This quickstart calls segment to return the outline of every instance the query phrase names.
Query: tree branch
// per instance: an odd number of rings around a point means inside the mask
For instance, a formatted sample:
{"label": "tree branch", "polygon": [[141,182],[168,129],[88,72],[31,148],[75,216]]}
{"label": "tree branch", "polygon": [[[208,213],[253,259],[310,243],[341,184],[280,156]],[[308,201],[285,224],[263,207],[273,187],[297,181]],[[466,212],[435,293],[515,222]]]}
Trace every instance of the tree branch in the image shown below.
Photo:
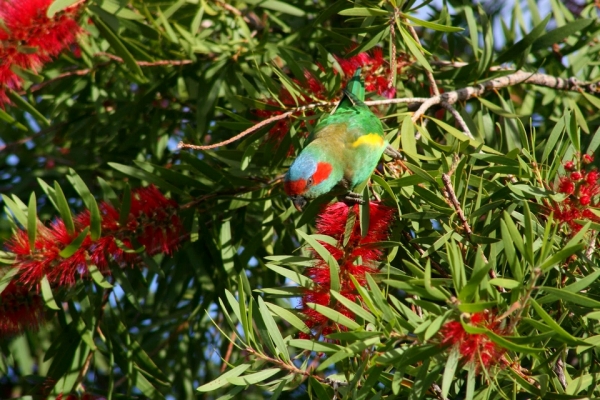
{"label": "tree branch", "polygon": [[[594,83],[583,83],[574,78],[565,79],[543,74],[518,71],[512,74],[490,80],[476,86],[472,86],[441,94],[428,98],[417,97],[409,98],[401,98],[365,101],[365,105],[372,106],[406,103],[421,103],[421,105],[411,118],[413,122],[418,121],[433,105],[439,105],[450,111],[460,125],[466,135],[473,139],[473,136],[464,120],[452,105],[459,102],[482,96],[485,92],[525,83],[553,88],[558,90],[573,91],[579,92],[584,91],[595,93],[600,92],[600,88]],[[319,107],[334,106],[338,102],[322,102],[310,104],[295,108],[262,121],[231,138],[221,142],[209,145],[201,146],[180,142],[177,148],[190,148],[196,150],[205,150],[223,146],[238,140],[252,133],[270,123],[289,117],[298,112]]]}

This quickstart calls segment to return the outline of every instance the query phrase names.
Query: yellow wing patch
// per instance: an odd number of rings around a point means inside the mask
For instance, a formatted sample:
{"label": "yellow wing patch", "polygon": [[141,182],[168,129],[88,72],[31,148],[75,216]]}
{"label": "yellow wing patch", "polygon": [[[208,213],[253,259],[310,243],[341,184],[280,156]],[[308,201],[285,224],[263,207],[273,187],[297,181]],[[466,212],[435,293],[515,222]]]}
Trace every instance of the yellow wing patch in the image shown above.
{"label": "yellow wing patch", "polygon": [[362,145],[379,146],[383,145],[384,139],[379,134],[375,133],[370,133],[362,136],[352,143],[352,147],[357,147]]}

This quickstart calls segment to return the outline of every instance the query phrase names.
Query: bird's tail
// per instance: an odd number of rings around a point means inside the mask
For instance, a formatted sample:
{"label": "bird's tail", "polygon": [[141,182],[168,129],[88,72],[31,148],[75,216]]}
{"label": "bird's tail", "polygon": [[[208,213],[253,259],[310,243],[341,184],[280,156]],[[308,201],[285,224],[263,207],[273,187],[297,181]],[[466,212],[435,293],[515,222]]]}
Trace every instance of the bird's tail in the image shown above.
{"label": "bird's tail", "polygon": [[361,68],[357,68],[354,74],[347,84],[346,89],[350,94],[354,95],[354,97],[360,101],[365,101],[365,89],[364,82],[361,78]]}
{"label": "bird's tail", "polygon": [[357,68],[354,74],[347,84],[343,92],[343,96],[338,105],[335,109],[342,108],[349,108],[357,106],[362,106],[365,98],[365,91],[364,82],[361,77],[361,68]]}

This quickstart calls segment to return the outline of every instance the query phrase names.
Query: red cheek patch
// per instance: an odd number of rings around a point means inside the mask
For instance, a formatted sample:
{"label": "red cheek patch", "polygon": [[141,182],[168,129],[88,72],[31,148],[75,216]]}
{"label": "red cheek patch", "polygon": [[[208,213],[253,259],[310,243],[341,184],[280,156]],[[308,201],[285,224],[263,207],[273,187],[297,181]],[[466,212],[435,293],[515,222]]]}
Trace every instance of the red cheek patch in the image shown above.
{"label": "red cheek patch", "polygon": [[302,179],[299,179],[295,181],[288,181],[284,183],[284,189],[286,193],[290,196],[301,194],[304,192],[306,185],[306,180]]}
{"label": "red cheek patch", "polygon": [[313,175],[313,185],[316,185],[328,178],[332,171],[332,165],[328,163],[324,162],[319,162],[317,165],[317,169],[315,173]]}

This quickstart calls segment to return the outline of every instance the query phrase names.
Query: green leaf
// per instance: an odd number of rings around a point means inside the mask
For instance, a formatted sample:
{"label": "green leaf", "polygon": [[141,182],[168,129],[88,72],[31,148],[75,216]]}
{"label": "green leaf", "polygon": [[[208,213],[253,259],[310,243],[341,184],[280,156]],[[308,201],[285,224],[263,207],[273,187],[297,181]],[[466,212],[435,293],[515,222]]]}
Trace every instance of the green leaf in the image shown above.
{"label": "green leaf", "polygon": [[510,60],[514,60],[524,55],[528,54],[528,49],[543,33],[547,24],[552,16],[552,14],[548,14],[545,19],[541,22],[530,32],[518,42],[507,49],[501,54],[497,57],[494,63],[498,65]]}
{"label": "green leaf", "polygon": [[285,321],[293,326],[298,330],[304,333],[310,333],[310,330],[303,320],[301,319],[292,312],[284,308],[272,303],[266,303],[267,307],[274,313],[280,317],[284,321]]}
{"label": "green leaf", "polygon": [[265,8],[294,16],[301,17],[305,16],[305,11],[292,5],[282,1],[274,0],[267,0],[259,2],[259,6]]}
{"label": "green leaf", "polygon": [[353,8],[349,8],[338,12],[339,15],[348,16],[362,16],[367,17],[371,16],[375,17],[379,16],[384,17],[390,17],[390,12],[385,10],[372,8],[355,7]]}
{"label": "green leaf", "polygon": [[431,72],[433,71],[432,68],[426,59],[421,51],[422,48],[420,44],[416,42],[414,38],[407,32],[403,25],[402,25],[396,21],[398,29],[402,37],[403,42],[405,43],[409,51],[425,69]]}
{"label": "green leaf", "polygon": [[530,354],[531,353],[536,353],[545,351],[545,348],[535,348],[514,343],[495,333],[487,329],[486,334],[492,341],[496,343],[502,347],[514,352]]}
{"label": "green leaf", "polygon": [[446,300],[450,298],[447,292],[445,292],[433,286],[431,282],[431,260],[427,259],[424,277],[424,286],[429,295],[438,300]]}
{"label": "green leaf", "polygon": [[72,256],[78,250],[88,234],[89,230],[89,227],[86,227],[73,241],[60,251],[59,255],[63,258],[68,258]]}
{"label": "green leaf", "polygon": [[589,154],[594,154],[597,149],[600,145],[600,127],[599,127],[594,134],[589,144],[586,152]]}
{"label": "green leaf", "polygon": [[14,200],[10,197],[6,195],[2,194],[2,199],[9,210],[14,216],[19,224],[24,227],[27,227],[28,221],[27,216],[25,212],[28,208],[18,197],[14,196]]}
{"label": "green leaf", "polygon": [[27,230],[30,252],[34,253],[37,233],[37,202],[35,192],[32,192],[30,196],[28,208],[27,219]]}
{"label": "green leaf", "polygon": [[376,320],[374,316],[368,311],[361,306],[354,302],[349,299],[338,292],[331,290],[332,296],[345,307],[358,317],[361,318],[370,323],[375,324]]}
{"label": "green leaf", "polygon": [[282,358],[283,361],[289,362],[290,356],[287,349],[280,331],[267,306],[262,297],[258,297],[258,303],[261,316],[264,321],[270,337],[279,353],[277,356]]}
{"label": "green leaf", "polygon": [[435,185],[437,185],[436,181],[429,173],[422,169],[417,166],[407,162],[405,162],[405,164],[408,168],[410,170],[417,175]]}
{"label": "green leaf", "polygon": [[42,123],[45,127],[49,127],[51,124],[49,120],[42,114],[32,105],[28,101],[24,100],[21,96],[12,90],[11,89],[7,89],[8,96],[14,104],[25,111],[29,113],[38,121]]}
{"label": "green leaf", "polygon": [[311,236],[299,230],[296,230],[297,234],[303,238],[319,255],[328,265],[330,270],[330,289],[332,290],[339,291],[340,289],[339,265],[333,256],[328,252],[326,248]]}
{"label": "green leaf", "polygon": [[587,344],[581,340],[574,337],[565,330],[537,303],[534,299],[530,299],[530,303],[536,312],[541,318],[548,326],[568,343],[577,345],[578,344]]}
{"label": "green leaf", "polygon": [[186,195],[186,192],[180,188],[169,183],[149,172],[138,168],[133,167],[112,162],[109,162],[108,165],[115,169],[124,174],[141,180],[150,183],[152,183],[161,188],[168,191],[182,195]]}
{"label": "green leaf", "polygon": [[10,268],[0,279],[0,295],[10,283],[11,282],[13,277],[17,275],[19,273],[19,269],[17,268]]}
{"label": "green leaf", "polygon": [[65,225],[68,234],[72,236],[75,232],[75,228],[71,213],[70,208],[67,201],[63,191],[58,182],[55,181],[54,185],[56,205],[62,219]]}
{"label": "green leaf", "polygon": [[260,383],[268,379],[283,370],[279,368],[271,368],[267,369],[247,375],[234,377],[228,377],[227,380],[230,384],[241,386],[251,385]]}
{"label": "green leaf", "polygon": [[333,353],[339,351],[342,347],[333,343],[321,342],[313,340],[301,339],[292,339],[288,341],[288,345],[297,348],[314,352]]}
{"label": "green leaf", "polygon": [[110,44],[118,55],[120,56],[131,71],[133,75],[140,83],[145,83],[146,79],[140,67],[132,55],[127,48],[111,28],[100,18],[94,18],[94,24],[98,29],[102,35]]}
{"label": "green leaf", "polygon": [[488,100],[484,99],[486,98],[477,97],[477,100],[484,106],[494,113],[504,117],[507,118],[517,118],[522,117],[518,115],[506,110],[500,106],[497,105]]}
{"label": "green leaf", "polygon": [[202,392],[211,392],[229,384],[228,379],[237,377],[245,372],[252,364],[241,364],[230,370],[226,372],[221,374],[219,377],[212,381],[197,388],[197,391]]}
{"label": "green leaf", "polygon": [[70,175],[67,175],[67,178],[81,197],[84,203],[90,212],[90,238],[94,241],[101,237],[101,222],[102,222],[99,209],[96,200],[89,190],[87,186],[80,177],[74,170],[70,169]]}
{"label": "green leaf", "polygon": [[600,99],[587,93],[584,91],[581,92],[581,93],[592,105],[598,109],[600,109]]}
{"label": "green leaf", "polygon": [[480,149],[487,153],[499,155],[503,155],[503,154],[492,148],[483,144],[483,143],[477,140],[472,139],[467,136],[461,131],[450,125],[442,121],[432,117],[427,117],[434,122],[444,130],[462,142],[468,141],[469,145],[476,149]]}
{"label": "green leaf", "polygon": [[415,133],[413,123],[410,116],[406,116],[402,121],[400,137],[401,138],[402,150],[406,153],[408,157],[414,158],[418,157],[416,144]]}
{"label": "green leaf", "polygon": [[60,310],[60,308],[55,301],[53,295],[52,290],[50,284],[46,275],[44,275],[40,282],[41,284],[42,295],[45,305],[49,308],[55,310]]}
{"label": "green leaf", "polygon": [[561,117],[554,126],[546,143],[542,156],[541,161],[546,162],[550,154],[555,148],[557,142],[560,137],[564,132],[565,128],[565,121],[564,117]]}
{"label": "green leaf", "polygon": [[306,306],[316,311],[325,316],[332,321],[336,323],[346,327],[352,330],[360,329],[361,327],[359,324],[337,311],[325,306],[319,304],[308,302]]}
{"label": "green leaf", "polygon": [[464,31],[464,28],[456,27],[445,25],[440,24],[428,21],[422,20],[411,15],[402,13],[401,16],[406,18],[414,23],[418,26],[423,26],[423,27],[438,31],[451,33],[456,32]]}
{"label": "green leaf", "polygon": [[567,258],[576,253],[583,250],[587,246],[583,243],[579,243],[581,244],[576,244],[568,246],[548,257],[544,262],[539,265],[539,267],[543,272],[551,268],[560,262],[567,259]]}
{"label": "green leaf", "polygon": [[449,392],[451,387],[452,381],[459,363],[460,357],[460,353],[457,347],[454,347],[450,353],[447,360],[446,359],[445,367],[442,379],[442,397],[447,398]]}
{"label": "green leaf", "polygon": [[527,201],[523,201],[523,215],[525,235],[524,250],[524,255],[528,262],[532,265],[534,264],[533,239],[534,232],[533,229],[533,217],[530,211],[529,206]]}
{"label": "green leaf", "polygon": [[113,285],[106,280],[104,276],[99,270],[97,266],[93,264],[88,264],[88,270],[92,278],[96,284],[105,289],[109,289],[113,287]]}
{"label": "green leaf", "polygon": [[28,131],[29,129],[24,125],[18,122],[9,114],[1,108],[0,109],[0,120],[4,121],[22,131]]}
{"label": "green leaf", "polygon": [[595,21],[590,18],[588,19],[578,19],[557,28],[543,35],[537,39],[535,41],[532,45],[532,51],[546,48],[555,44],[561,43],[565,39],[574,34],[586,28]]}
{"label": "green leaf", "polygon": [[295,271],[279,266],[269,263],[268,262],[265,266],[270,269],[279,274],[289,279],[299,285],[305,288],[309,289],[313,287],[313,281],[309,278]]}
{"label": "green leaf", "polygon": [[542,286],[537,288],[555,296],[560,299],[580,305],[585,307],[596,308],[600,308],[600,302],[583,295],[565,290],[551,287]]}
{"label": "green leaf", "polygon": [[489,280],[489,284],[492,285],[502,287],[508,289],[515,289],[521,286],[521,283],[517,281],[512,279],[500,278],[494,278]]}
{"label": "green leaf", "polygon": [[353,356],[363,353],[367,349],[371,347],[380,343],[379,337],[373,337],[364,340],[355,342],[348,346],[342,349],[329,357],[318,366],[317,371],[322,371],[326,369],[330,366],[338,362]]}
{"label": "green leaf", "polygon": [[79,0],[56,0],[51,3],[46,12],[46,16],[49,18],[53,18],[56,13],[59,12],[76,3]]}

